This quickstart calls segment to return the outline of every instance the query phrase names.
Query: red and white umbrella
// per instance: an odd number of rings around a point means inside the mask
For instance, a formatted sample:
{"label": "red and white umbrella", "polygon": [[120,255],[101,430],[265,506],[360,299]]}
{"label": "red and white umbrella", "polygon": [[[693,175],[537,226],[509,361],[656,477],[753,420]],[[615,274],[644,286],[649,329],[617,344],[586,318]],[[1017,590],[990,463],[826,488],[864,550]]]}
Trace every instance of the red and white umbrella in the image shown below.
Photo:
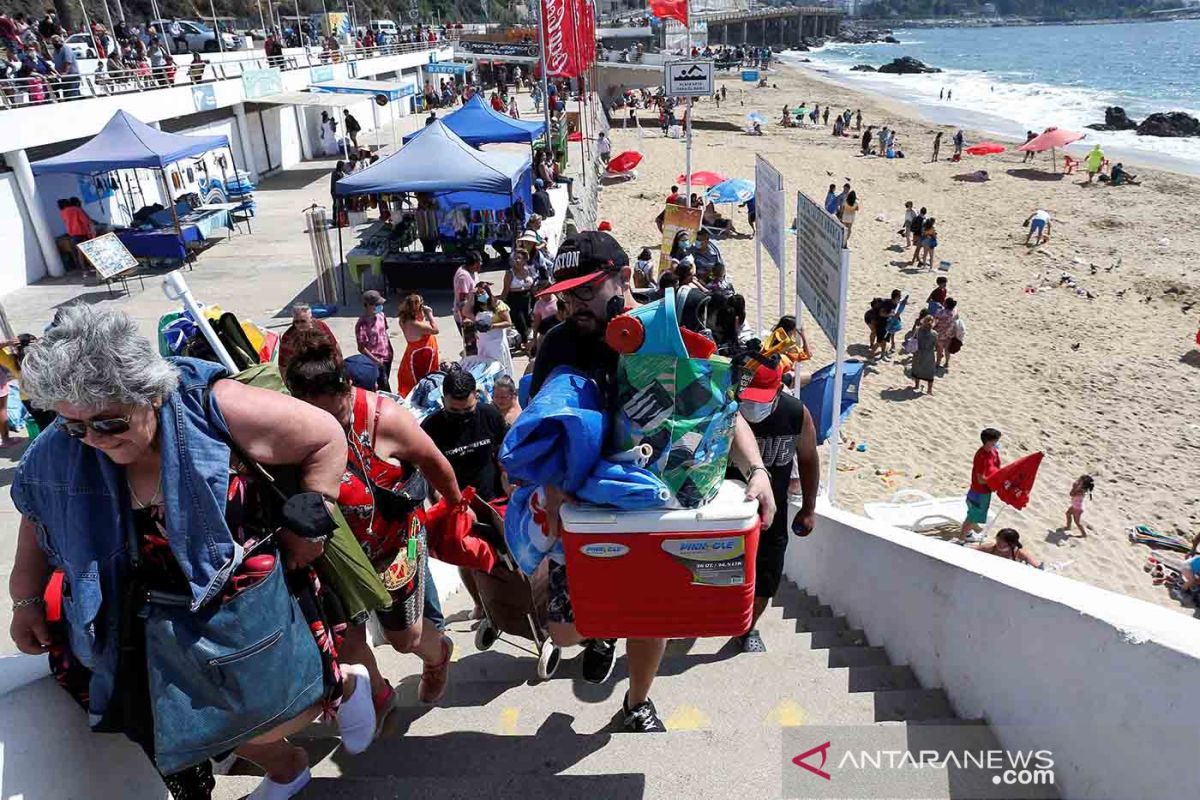
{"label": "red and white umbrella", "polygon": [[[693,186],[714,187],[728,179],[727,177],[718,173],[710,171],[697,171],[692,173],[690,182]],[[684,184],[688,183],[688,178],[687,174],[680,174],[676,180],[676,184]]]}
{"label": "red and white umbrella", "polygon": [[643,158],[643,154],[636,151],[624,151],[610,158],[606,169],[611,173],[616,173],[620,174],[629,172],[636,168]]}

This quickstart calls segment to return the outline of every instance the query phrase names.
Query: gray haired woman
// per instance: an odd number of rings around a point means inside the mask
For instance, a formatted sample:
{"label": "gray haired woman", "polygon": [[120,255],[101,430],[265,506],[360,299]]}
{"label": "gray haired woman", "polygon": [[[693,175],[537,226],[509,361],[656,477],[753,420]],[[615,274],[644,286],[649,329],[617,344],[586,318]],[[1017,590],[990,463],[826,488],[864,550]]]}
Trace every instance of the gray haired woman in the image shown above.
{"label": "gray haired woman", "polygon": [[[56,411],[58,418],[27,450],[13,480],[12,497],[22,516],[10,586],[13,603],[12,639],[23,653],[49,653],[52,669],[87,709],[93,729],[123,731],[151,755],[175,798],[208,798],[213,785],[209,758],[232,751],[265,769],[266,776],[253,797],[289,798],[310,780],[305,752],[284,739],[308,725],[322,707],[335,708],[346,750],[365,750],[374,736],[375,716],[363,668],[336,664],[336,620],[309,564],[323,552],[319,524],[301,534],[273,525],[266,482],[255,477],[255,463],[293,468],[301,495],[327,516],[326,504],[335,499],[346,458],[346,440],[334,418],[307,403],[230,380],[221,366],[191,359],[162,359],[127,314],[80,305],[61,310],[52,328],[25,353],[23,385],[35,405]],[[174,625],[200,624],[220,613],[235,615],[226,633],[236,651],[217,657],[181,636],[151,636],[159,598],[177,598]],[[246,724],[246,709],[285,689],[289,678],[252,671],[278,655],[284,641],[317,679],[280,700],[279,711]],[[270,625],[293,636],[272,633],[258,642],[241,642],[238,631],[264,621],[238,618],[238,609],[266,592],[249,590],[269,583],[295,613]],[[47,625],[47,586],[53,569],[62,572],[61,613],[62,631]],[[187,695],[207,671],[215,673],[212,697]],[[241,695],[220,682],[235,672],[250,682]],[[182,713],[163,718],[170,693],[182,693]],[[196,729],[213,732],[213,738],[195,747]],[[162,667],[167,656],[185,669]]]}

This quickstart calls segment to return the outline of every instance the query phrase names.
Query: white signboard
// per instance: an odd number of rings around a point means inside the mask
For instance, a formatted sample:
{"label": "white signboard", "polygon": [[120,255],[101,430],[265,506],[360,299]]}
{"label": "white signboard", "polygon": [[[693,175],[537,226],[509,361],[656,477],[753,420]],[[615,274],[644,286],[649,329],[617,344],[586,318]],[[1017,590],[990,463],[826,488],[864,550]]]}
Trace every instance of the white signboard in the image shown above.
{"label": "white signboard", "polygon": [[714,91],[714,65],[712,60],[675,60],[664,65],[664,80],[665,94],[670,97],[711,96]]}
{"label": "white signboard", "polygon": [[802,192],[798,192],[796,251],[796,293],[831,342],[838,342],[839,322],[848,282],[849,259],[847,250],[843,248],[845,229],[839,221],[827,213],[824,208]]}
{"label": "white signboard", "polygon": [[781,272],[787,268],[784,251],[784,233],[785,199],[782,176],[762,155],[756,155],[755,178],[755,192],[756,230],[757,236]]}

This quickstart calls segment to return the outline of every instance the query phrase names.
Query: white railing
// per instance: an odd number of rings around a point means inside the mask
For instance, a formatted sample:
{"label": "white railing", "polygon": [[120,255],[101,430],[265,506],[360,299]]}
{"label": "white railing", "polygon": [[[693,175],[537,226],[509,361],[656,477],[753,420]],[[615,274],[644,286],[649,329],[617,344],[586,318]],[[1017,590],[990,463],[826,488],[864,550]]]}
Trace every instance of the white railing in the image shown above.
{"label": "white railing", "polygon": [[268,56],[262,53],[239,59],[195,62],[171,60],[166,66],[154,68],[146,66],[108,69],[104,61],[98,62],[96,71],[90,74],[17,77],[0,80],[0,109],[11,109],[97,97],[206,83],[240,77],[245,71],[273,67],[286,71],[418,52],[452,44],[457,37],[446,36],[431,42],[414,42],[332,50],[309,47],[286,50],[282,55]]}

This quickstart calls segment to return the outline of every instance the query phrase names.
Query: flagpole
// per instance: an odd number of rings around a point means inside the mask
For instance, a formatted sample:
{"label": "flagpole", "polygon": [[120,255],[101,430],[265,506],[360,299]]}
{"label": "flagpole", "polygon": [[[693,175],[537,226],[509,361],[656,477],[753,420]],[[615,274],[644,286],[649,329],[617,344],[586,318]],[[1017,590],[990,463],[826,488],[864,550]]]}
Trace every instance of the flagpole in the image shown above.
{"label": "flagpole", "polygon": [[537,23],[539,39],[539,61],[541,73],[541,82],[543,102],[543,112],[545,128],[545,146],[543,152],[543,158],[546,152],[550,152],[551,132],[551,116],[549,104],[548,81],[548,71],[546,55],[546,46],[547,36],[545,28],[544,0],[537,0]]}
{"label": "flagpole", "polygon": [[[693,97],[689,93],[687,97],[686,110],[686,154],[685,158],[687,207],[691,208],[692,162],[692,107]],[[692,44],[690,22],[690,0],[686,0],[685,4],[686,52],[685,58],[690,58]]]}

